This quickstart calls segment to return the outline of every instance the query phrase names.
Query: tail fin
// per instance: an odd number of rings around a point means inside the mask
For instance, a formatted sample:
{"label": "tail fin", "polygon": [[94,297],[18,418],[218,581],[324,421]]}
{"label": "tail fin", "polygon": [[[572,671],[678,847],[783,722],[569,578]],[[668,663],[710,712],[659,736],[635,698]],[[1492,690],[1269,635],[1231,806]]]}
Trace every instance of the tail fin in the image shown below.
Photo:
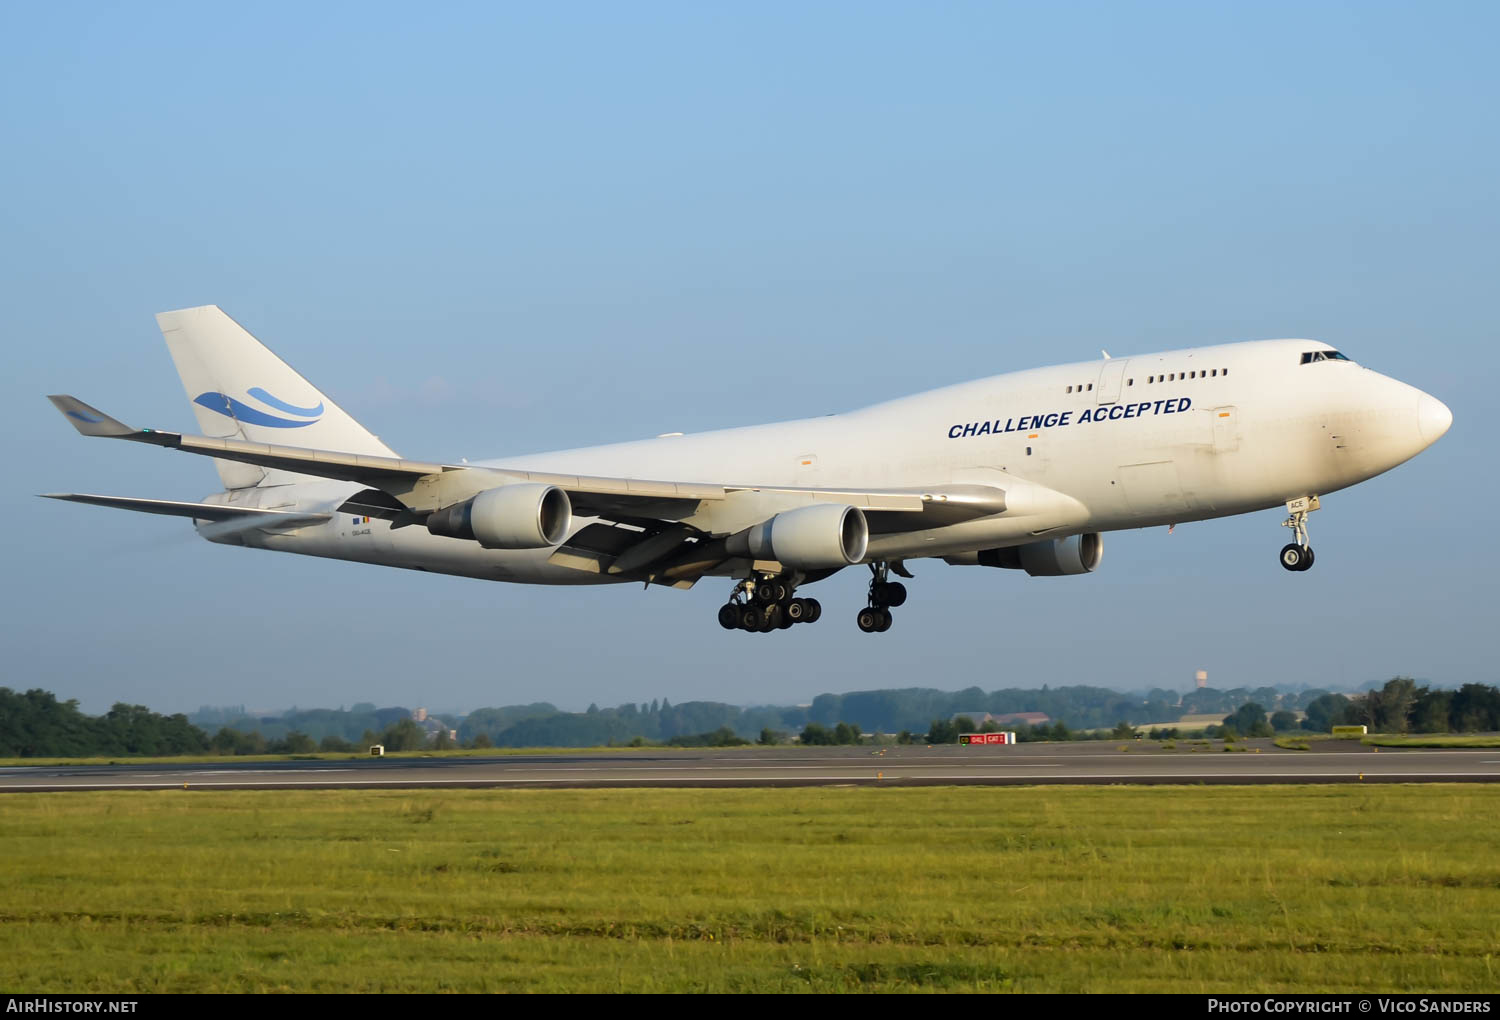
{"label": "tail fin", "polygon": [[[251,441],[360,454],[396,457],[389,448],[215,305],[158,313],[157,319],[203,434],[213,437],[238,437]],[[231,489],[292,481],[296,476],[237,462],[214,460],[225,487]]]}

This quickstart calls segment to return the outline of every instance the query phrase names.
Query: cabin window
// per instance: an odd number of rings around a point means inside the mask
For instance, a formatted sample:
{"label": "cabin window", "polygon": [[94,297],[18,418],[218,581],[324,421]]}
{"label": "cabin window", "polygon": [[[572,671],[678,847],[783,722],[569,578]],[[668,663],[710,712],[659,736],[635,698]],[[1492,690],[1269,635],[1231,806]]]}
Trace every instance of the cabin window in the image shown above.
{"label": "cabin window", "polygon": [[1222,370],[1222,374],[1223,376],[1227,376],[1228,372],[1228,368],[1226,368]]}
{"label": "cabin window", "polygon": [[1133,378],[1127,380],[1127,386],[1133,386]]}
{"label": "cabin window", "polygon": [[1092,391],[1093,387],[1093,383],[1089,383],[1087,387],[1088,391]]}
{"label": "cabin window", "polygon": [[1072,393],[1073,392],[1073,388],[1070,384],[1067,388],[1066,392],[1068,393]]}

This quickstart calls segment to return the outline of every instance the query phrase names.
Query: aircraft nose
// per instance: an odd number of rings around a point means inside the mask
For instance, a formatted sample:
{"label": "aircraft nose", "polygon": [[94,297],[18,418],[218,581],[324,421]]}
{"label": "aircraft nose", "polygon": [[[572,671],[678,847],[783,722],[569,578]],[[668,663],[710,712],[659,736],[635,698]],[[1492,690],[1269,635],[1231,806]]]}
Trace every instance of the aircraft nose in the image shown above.
{"label": "aircraft nose", "polygon": [[1445,404],[1430,395],[1424,393],[1419,399],[1417,407],[1418,426],[1424,441],[1429,445],[1435,442],[1447,432],[1452,422],[1452,412]]}

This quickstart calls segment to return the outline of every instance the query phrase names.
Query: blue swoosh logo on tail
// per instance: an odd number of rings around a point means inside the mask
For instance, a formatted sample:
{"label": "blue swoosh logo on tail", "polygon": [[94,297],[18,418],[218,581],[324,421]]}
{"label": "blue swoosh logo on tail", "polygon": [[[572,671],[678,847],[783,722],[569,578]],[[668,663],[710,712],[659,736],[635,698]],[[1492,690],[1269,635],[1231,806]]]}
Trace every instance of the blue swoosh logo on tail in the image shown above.
{"label": "blue swoosh logo on tail", "polygon": [[74,410],[69,410],[64,413],[70,417],[89,424],[96,424],[104,422],[104,418],[93,417],[81,412]]}
{"label": "blue swoosh logo on tail", "polygon": [[324,404],[320,402],[313,408],[302,408],[280,400],[262,388],[258,387],[253,387],[247,390],[249,395],[272,407],[284,412],[305,417],[316,418],[324,412]]}
{"label": "blue swoosh logo on tail", "polygon": [[248,389],[248,394],[277,409],[294,414],[309,416],[308,420],[298,420],[276,416],[250,406],[224,393],[213,391],[205,392],[194,398],[194,403],[244,424],[276,428],[299,428],[315,424],[325,410],[322,401],[313,408],[301,408],[278,399],[259,387]]}

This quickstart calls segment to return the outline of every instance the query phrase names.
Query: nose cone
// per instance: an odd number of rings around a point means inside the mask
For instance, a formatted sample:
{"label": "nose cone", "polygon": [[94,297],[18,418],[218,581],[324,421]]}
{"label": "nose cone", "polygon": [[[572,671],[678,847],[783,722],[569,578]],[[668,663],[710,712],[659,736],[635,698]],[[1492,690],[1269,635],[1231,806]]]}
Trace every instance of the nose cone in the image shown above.
{"label": "nose cone", "polygon": [[1427,445],[1434,443],[1448,431],[1452,422],[1452,411],[1443,403],[1437,399],[1424,393],[1419,399],[1417,407],[1418,426],[1423,439]]}

